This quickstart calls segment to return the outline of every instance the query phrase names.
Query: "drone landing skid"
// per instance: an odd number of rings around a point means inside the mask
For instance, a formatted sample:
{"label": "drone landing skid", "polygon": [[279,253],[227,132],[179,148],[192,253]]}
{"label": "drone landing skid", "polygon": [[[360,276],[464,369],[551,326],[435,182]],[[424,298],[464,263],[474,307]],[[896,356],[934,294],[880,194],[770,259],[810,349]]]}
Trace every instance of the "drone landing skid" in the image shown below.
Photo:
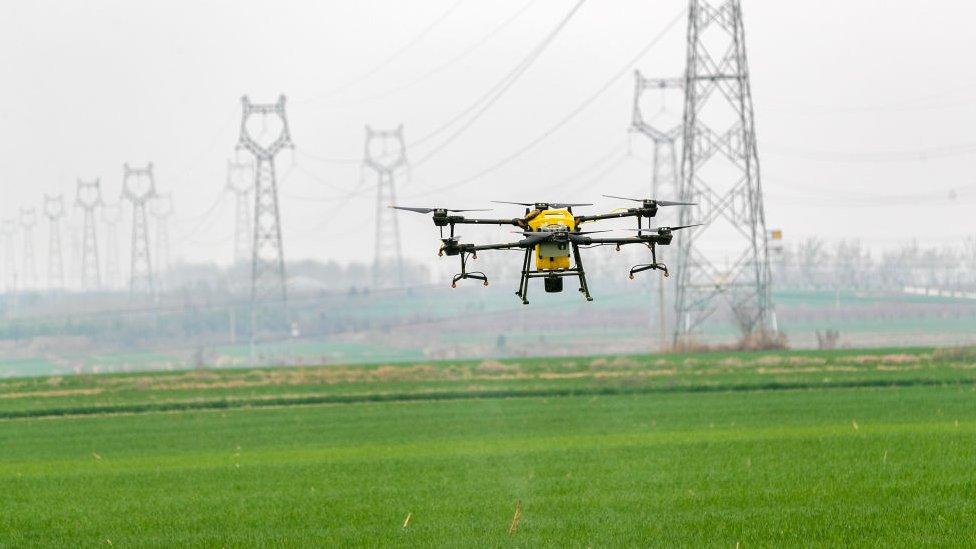
{"label": "drone landing skid", "polygon": [[520,284],[514,295],[521,299],[523,305],[529,304],[527,293],[530,278],[542,278],[546,280],[547,292],[558,292],[562,290],[562,284],[552,284],[550,290],[550,281],[567,277],[578,277],[580,285],[579,292],[583,293],[587,301],[594,301],[589,290],[577,244],[572,244],[576,267],[557,271],[546,271],[534,270],[530,268],[532,258],[533,248],[526,249],[524,258]]}
{"label": "drone landing skid", "polygon": [[[460,254],[461,260],[461,272],[457,274],[453,277],[451,287],[456,289],[457,282],[466,279],[482,280],[484,286],[488,286],[488,279],[485,273],[479,271],[473,272],[467,272],[466,267],[467,255],[470,253],[462,251]],[[470,254],[472,258],[476,258],[476,255],[472,252]]]}
{"label": "drone landing skid", "polygon": [[474,279],[483,281],[483,285],[486,286],[488,285],[488,280],[486,275],[482,272],[465,272],[454,275],[451,286],[455,289],[458,281],[465,279]]}
{"label": "drone landing skid", "polygon": [[634,274],[641,272],[649,270],[661,270],[664,277],[668,277],[669,275],[668,269],[666,265],[662,263],[653,263],[649,264],[644,264],[636,265],[632,267],[629,273],[629,277],[632,281],[635,277]]}

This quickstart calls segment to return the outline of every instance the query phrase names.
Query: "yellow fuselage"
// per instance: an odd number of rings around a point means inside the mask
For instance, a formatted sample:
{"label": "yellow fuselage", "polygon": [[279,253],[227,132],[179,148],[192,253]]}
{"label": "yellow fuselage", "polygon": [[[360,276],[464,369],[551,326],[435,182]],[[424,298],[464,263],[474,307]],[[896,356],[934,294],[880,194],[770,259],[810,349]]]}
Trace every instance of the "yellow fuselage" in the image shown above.
{"label": "yellow fuselage", "polygon": [[[555,270],[568,269],[570,265],[571,245],[567,242],[546,242],[535,246],[536,270]],[[527,221],[529,228],[534,231],[560,229],[564,227],[569,231],[575,231],[575,220],[572,214],[566,209],[548,209],[542,211]]]}

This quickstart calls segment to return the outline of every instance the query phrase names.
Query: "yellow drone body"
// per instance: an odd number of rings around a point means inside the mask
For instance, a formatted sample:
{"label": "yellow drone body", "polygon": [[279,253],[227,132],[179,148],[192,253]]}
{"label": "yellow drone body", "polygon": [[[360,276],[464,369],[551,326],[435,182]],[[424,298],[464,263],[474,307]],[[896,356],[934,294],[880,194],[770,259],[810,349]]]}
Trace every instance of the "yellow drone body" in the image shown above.
{"label": "yellow drone body", "polygon": [[[546,294],[563,292],[563,278],[576,278],[579,282],[579,291],[587,301],[592,301],[580,251],[598,246],[615,246],[618,252],[623,245],[645,246],[650,252],[650,263],[634,265],[629,273],[631,279],[639,272],[658,270],[667,276],[667,266],[657,261],[656,247],[672,244],[673,231],[699,226],[695,224],[649,229],[644,221],[655,217],[660,206],[695,205],[689,202],[662,201],[651,198],[606,197],[637,202],[639,206],[619,209],[608,213],[574,215],[573,208],[593,205],[588,203],[519,202],[494,201],[498,203],[524,207],[524,214],[517,217],[488,217],[460,215],[469,212],[487,211],[482,209],[456,209],[440,207],[424,207],[390,206],[393,208],[431,215],[434,225],[440,232],[441,244],[437,254],[460,258],[461,272],[454,275],[450,285],[455,288],[459,281],[469,279],[479,280],[487,287],[489,279],[484,272],[468,270],[467,259],[475,259],[480,252],[492,250],[520,251],[522,257],[519,286],[515,294],[525,304],[529,303],[527,297],[530,279],[542,278]],[[455,225],[491,225],[516,227],[515,234],[521,235],[519,240],[486,244],[462,243],[455,232]],[[617,220],[629,217],[637,221],[636,234],[632,236],[590,236],[594,233],[604,233],[610,230],[578,230],[582,224],[606,220]]]}
{"label": "yellow drone body", "polygon": [[[543,271],[548,271],[568,269],[570,265],[571,248],[567,240],[560,242],[545,242],[535,246],[536,269]],[[529,228],[534,231],[545,230],[564,230],[571,231],[575,230],[575,217],[566,209],[545,209],[534,215],[530,214],[526,221]]]}

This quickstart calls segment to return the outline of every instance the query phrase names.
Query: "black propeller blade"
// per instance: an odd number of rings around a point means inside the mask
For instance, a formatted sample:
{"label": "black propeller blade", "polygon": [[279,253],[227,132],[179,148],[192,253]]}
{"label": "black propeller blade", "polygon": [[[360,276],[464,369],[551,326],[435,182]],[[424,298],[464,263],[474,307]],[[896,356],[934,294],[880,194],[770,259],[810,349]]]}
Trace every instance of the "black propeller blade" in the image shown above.
{"label": "black propeller blade", "polygon": [[632,232],[636,232],[640,234],[647,233],[656,233],[661,234],[671,232],[682,229],[699,226],[704,224],[693,224],[689,225],[672,227],[646,228],[639,229],[625,228],[617,229]]}
{"label": "black propeller blade", "polygon": [[636,202],[653,202],[659,206],[667,206],[690,205],[697,205],[697,203],[684,202],[670,201],[650,199],[640,199],[627,197],[623,197],[611,195],[601,195],[608,198],[633,201]]}
{"label": "black propeller blade", "polygon": [[554,234],[546,232],[547,233],[535,233],[528,236],[519,243],[526,245],[533,245],[549,239]]}
{"label": "black propeller blade", "polygon": [[692,227],[702,226],[704,224],[692,224],[688,225],[671,227],[661,227],[657,228],[658,233],[665,233]]}
{"label": "black propeller blade", "polygon": [[438,208],[416,207],[407,207],[391,205],[390,208],[411,211],[424,214],[432,213],[438,210],[441,210],[449,212],[469,212],[490,211],[490,209],[460,209]]}
{"label": "black propeller blade", "polygon": [[587,206],[592,206],[592,203],[550,203],[549,205],[554,208],[582,207]]}
{"label": "black propeller blade", "polygon": [[528,203],[520,202],[498,201],[490,201],[494,203],[517,205],[528,207],[532,207],[538,205],[546,205],[552,208],[561,209],[561,208],[576,207],[591,206],[591,203],[562,203],[540,202]]}

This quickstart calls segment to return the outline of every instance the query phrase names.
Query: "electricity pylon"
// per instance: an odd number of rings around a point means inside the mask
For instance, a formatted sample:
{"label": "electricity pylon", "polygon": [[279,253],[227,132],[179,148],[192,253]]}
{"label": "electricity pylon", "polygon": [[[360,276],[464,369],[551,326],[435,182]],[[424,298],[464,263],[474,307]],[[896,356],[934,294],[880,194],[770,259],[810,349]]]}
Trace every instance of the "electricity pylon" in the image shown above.
{"label": "electricity pylon", "polygon": [[84,220],[81,256],[81,281],[83,290],[97,290],[100,286],[100,277],[97,240],[95,222],[95,209],[103,204],[102,200],[99,179],[87,182],[78,179],[77,183],[76,196],[76,205],[82,208],[84,212]]}
{"label": "electricity pylon", "polygon": [[160,277],[159,284],[163,284],[163,280],[170,267],[170,249],[169,244],[168,221],[173,213],[172,193],[157,193],[150,203],[150,213],[156,220],[156,253],[155,258],[156,270]]}
{"label": "electricity pylon", "polygon": [[35,208],[21,208],[19,214],[19,221],[23,242],[23,255],[22,259],[23,267],[23,280],[24,288],[34,288],[37,282],[35,257],[34,253],[33,230],[37,222],[37,214]]}
{"label": "electricity pylon", "polygon": [[126,163],[123,167],[123,183],[122,198],[131,202],[133,212],[130,265],[130,294],[140,293],[154,295],[154,285],[153,274],[149,243],[149,232],[146,205],[149,201],[155,197],[156,193],[152,161],[143,168],[132,168]]}
{"label": "electricity pylon", "polygon": [[682,208],[679,224],[703,223],[704,225],[679,233],[676,271],[678,276],[674,341],[676,345],[696,333],[707,319],[723,304],[727,304],[744,335],[777,331],[772,301],[767,239],[751,93],[740,4],[739,0],[690,0],[684,106],[682,171],[680,201],[698,202],[699,206]]}
{"label": "electricity pylon", "polygon": [[0,233],[4,238],[5,243],[4,250],[5,291],[8,293],[14,293],[17,289],[17,280],[18,276],[15,255],[15,246],[16,224],[14,219],[3,219],[0,223]]}
{"label": "electricity pylon", "polygon": [[235,197],[235,225],[234,258],[235,263],[243,263],[251,258],[253,238],[251,223],[250,197],[254,187],[255,175],[254,164],[250,162],[240,162],[228,160],[227,165],[227,172],[226,189],[233,193]]}
{"label": "electricity pylon", "polygon": [[64,275],[60,228],[60,220],[65,214],[63,195],[50,196],[45,193],[43,203],[43,212],[49,223],[48,268],[47,272],[49,289],[64,289]]}
{"label": "electricity pylon", "polygon": [[[668,186],[667,197],[678,196],[680,181],[680,172],[677,153],[677,148],[683,129],[681,123],[663,127],[644,114],[640,101],[645,93],[656,90],[665,93],[670,89],[682,89],[683,81],[679,79],[646,78],[639,71],[635,71],[635,88],[633,102],[631,131],[640,133],[652,141],[652,170],[650,190],[650,198],[662,199],[662,186]],[[663,351],[667,346],[666,299],[664,277],[657,277],[657,316],[659,347]]]}
{"label": "electricity pylon", "polygon": [[[253,221],[251,302],[268,299],[286,302],[287,293],[275,164],[275,157],[282,148],[293,148],[285,108],[286,97],[282,94],[276,103],[266,104],[253,104],[246,95],[242,97],[242,116],[237,149],[245,149],[255,156],[254,184],[255,202]],[[252,115],[261,115],[265,121],[268,114],[279,117],[280,127],[279,135],[270,141],[260,140],[261,136],[253,137],[248,128],[248,121]]]}
{"label": "electricity pylon", "polygon": [[393,130],[374,130],[367,124],[365,140],[363,167],[372,170],[375,174],[377,194],[376,202],[374,263],[373,267],[374,287],[384,286],[388,280],[387,271],[392,267],[395,271],[395,281],[400,288],[404,285],[404,276],[400,235],[397,215],[388,207],[396,202],[396,187],[397,171],[405,167],[409,170],[402,124]]}
{"label": "electricity pylon", "polygon": [[121,285],[121,277],[119,255],[118,226],[122,219],[123,212],[121,202],[113,202],[115,203],[105,204],[102,209],[102,220],[105,224],[106,232],[106,236],[105,240],[106,246],[106,261],[105,265],[106,279],[107,286],[112,289],[118,289]]}

